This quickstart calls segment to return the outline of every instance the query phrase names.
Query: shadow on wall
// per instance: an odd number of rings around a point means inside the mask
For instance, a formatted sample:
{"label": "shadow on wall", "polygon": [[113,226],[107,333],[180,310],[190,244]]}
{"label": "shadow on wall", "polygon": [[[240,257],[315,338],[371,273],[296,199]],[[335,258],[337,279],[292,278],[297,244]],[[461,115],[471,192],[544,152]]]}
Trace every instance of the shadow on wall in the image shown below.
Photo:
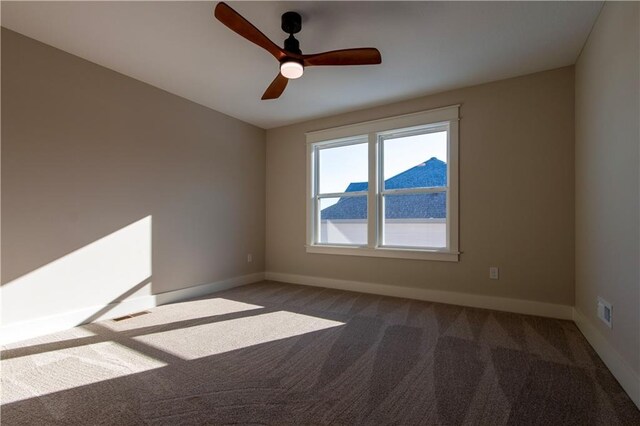
{"label": "shadow on wall", "polygon": [[2,297],[2,326],[9,326],[36,319],[40,319],[73,312],[73,321],[71,326],[107,317],[116,303],[151,295],[152,257],[152,216],[149,215],[39,268],[21,276],[3,285],[1,289]]}

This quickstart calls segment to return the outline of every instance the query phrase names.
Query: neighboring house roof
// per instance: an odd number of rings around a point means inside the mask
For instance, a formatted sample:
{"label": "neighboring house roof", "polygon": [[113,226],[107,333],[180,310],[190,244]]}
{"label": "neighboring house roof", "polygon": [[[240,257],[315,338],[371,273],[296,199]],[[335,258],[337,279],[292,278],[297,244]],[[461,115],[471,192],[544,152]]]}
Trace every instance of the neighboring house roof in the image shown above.
{"label": "neighboring house roof", "polygon": [[[385,218],[390,219],[413,218],[446,218],[446,193],[433,193],[431,194],[418,194],[398,196],[387,196],[385,200]],[[385,189],[396,189],[420,187],[428,187],[447,186],[447,164],[433,156],[432,158],[395,176],[386,180]],[[341,197],[337,203],[322,210],[320,219],[365,219],[367,215],[367,208],[366,197]],[[349,184],[345,192],[367,191],[368,187],[368,182],[356,182]]]}

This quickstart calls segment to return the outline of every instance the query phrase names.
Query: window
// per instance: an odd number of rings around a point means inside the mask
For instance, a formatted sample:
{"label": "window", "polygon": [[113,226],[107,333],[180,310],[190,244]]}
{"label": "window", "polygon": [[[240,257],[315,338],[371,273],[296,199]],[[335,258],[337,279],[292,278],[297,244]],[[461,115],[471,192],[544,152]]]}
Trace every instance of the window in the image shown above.
{"label": "window", "polygon": [[318,253],[458,261],[458,251],[458,106],[444,108],[353,125],[307,133],[308,155],[307,252]]}

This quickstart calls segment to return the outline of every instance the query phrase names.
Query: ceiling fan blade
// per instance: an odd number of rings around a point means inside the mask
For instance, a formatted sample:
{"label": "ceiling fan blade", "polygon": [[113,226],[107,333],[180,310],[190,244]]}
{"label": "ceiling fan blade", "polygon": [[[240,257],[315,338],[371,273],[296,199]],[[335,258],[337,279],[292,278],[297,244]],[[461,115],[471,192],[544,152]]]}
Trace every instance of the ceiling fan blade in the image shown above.
{"label": "ceiling fan blade", "polygon": [[266,90],[263,95],[261,99],[264,100],[276,99],[280,97],[287,85],[289,79],[285,77],[280,73],[278,74]]}
{"label": "ceiling fan blade", "polygon": [[250,41],[266,50],[274,56],[279,61],[286,56],[284,51],[274,43],[253,25],[225,3],[221,2],[216,5],[214,12],[214,16],[222,23],[233,31]]}
{"label": "ceiling fan blade", "polygon": [[355,48],[353,49],[347,49],[331,51],[316,54],[302,55],[304,64],[306,66],[348,65],[365,65],[380,64],[382,60],[380,52],[374,48]]}

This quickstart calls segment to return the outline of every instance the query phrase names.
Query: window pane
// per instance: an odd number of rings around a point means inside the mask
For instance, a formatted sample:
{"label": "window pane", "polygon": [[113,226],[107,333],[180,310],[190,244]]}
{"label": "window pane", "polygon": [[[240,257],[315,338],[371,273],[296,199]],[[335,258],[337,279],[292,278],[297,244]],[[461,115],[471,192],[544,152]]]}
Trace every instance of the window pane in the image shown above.
{"label": "window pane", "polygon": [[385,189],[411,188],[422,187],[438,187],[447,185],[447,131],[389,139],[384,140],[383,146],[384,152],[383,172]]}
{"label": "window pane", "polygon": [[350,244],[365,245],[367,242],[367,196],[355,196],[357,197],[324,198],[320,200],[320,232],[318,244]]}
{"label": "window pane", "polygon": [[437,248],[443,248],[447,246],[446,229],[446,191],[436,193],[401,195],[390,195],[384,196],[384,245],[390,246]]}
{"label": "window pane", "polygon": [[319,193],[331,193],[361,191],[367,189],[368,173],[368,147],[367,143],[359,143],[359,144],[330,148],[319,149]]}

